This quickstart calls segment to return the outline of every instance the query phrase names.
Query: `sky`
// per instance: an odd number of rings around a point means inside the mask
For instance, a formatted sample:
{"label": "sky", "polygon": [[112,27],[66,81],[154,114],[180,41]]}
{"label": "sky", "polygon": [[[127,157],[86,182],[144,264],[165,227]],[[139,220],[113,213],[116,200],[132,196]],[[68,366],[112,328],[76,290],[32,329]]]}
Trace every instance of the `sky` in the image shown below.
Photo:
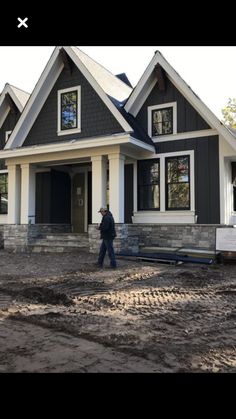
{"label": "sky", "polygon": [[[222,119],[221,109],[226,106],[229,98],[236,98],[236,46],[190,47],[176,46],[172,47],[152,46],[140,46],[130,47],[126,46],[102,47],[87,47],[79,46],[79,48],[114,74],[117,74],[125,72],[133,86],[136,85],[152,58],[156,50],[159,50],[179,74],[191,88],[219,119]],[[41,47],[37,46],[33,47],[6,47],[0,46],[0,92],[3,90],[5,83],[9,83],[30,93],[31,93],[53,51],[54,47]]]}

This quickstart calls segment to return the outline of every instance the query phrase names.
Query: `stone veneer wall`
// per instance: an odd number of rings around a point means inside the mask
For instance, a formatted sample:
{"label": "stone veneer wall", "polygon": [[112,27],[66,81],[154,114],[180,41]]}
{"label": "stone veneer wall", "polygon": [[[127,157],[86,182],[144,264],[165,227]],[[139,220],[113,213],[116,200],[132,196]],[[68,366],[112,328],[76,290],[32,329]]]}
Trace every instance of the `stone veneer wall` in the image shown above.
{"label": "stone veneer wall", "polygon": [[28,245],[32,243],[35,238],[39,238],[43,235],[53,233],[66,233],[71,232],[71,225],[59,224],[42,225],[38,224],[34,224],[14,225],[8,224],[4,226],[4,247],[6,250],[10,250],[18,252],[23,252],[28,250]]}
{"label": "stone veneer wall", "polygon": [[4,234],[4,225],[0,225],[0,248],[3,248],[4,246],[4,236],[3,238]]}
{"label": "stone veneer wall", "polygon": [[[116,224],[117,237],[114,241],[114,246],[115,252],[119,252],[136,253],[142,247],[151,246],[181,248],[179,247],[210,250],[215,250],[216,238],[216,228],[224,228],[224,225],[211,225],[189,224],[190,225],[177,224]],[[97,253],[101,242],[100,239],[100,232],[96,229],[96,225],[89,225],[89,235],[90,253]]]}

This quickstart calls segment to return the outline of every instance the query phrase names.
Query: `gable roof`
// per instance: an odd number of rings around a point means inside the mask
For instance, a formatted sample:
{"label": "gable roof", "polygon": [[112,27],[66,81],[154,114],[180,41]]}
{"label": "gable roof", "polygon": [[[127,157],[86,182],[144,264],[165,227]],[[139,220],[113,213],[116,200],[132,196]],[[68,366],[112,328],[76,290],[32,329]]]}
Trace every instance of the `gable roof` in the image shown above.
{"label": "gable roof", "polygon": [[114,76],[107,70],[89,57],[76,47],[56,47],[53,52],[45,68],[28,101],[22,114],[5,147],[5,149],[13,148],[22,146],[28,133],[33,125],[54,84],[64,67],[63,61],[60,56],[60,50],[65,51],[94,89],[119,123],[125,132],[133,132],[132,128],[121,114],[113,103],[110,97],[114,98],[119,101],[127,98],[132,90],[123,82]]}
{"label": "gable roof", "polygon": [[132,91],[132,88],[130,87],[119,78],[114,75],[101,65],[95,61],[90,57],[78,48],[76,47],[71,47],[71,48],[81,61],[97,82],[108,96],[110,96],[120,102],[128,98]]}
{"label": "gable roof", "polygon": [[25,105],[29,98],[30,94],[18,88],[7,83],[6,84],[0,96],[0,127],[1,127],[5,120],[10,110],[10,104],[9,106],[8,95],[10,98],[13,102],[20,113],[22,112]]}
{"label": "gable roof", "polygon": [[159,64],[164,70],[167,76],[174,85],[212,128],[217,130],[219,134],[221,134],[231,146],[236,151],[236,144],[235,137],[232,132],[225,127],[215,115],[200,99],[167,61],[159,51],[156,51],[154,56],[134,89],[128,99],[124,107],[126,112],[136,115],[157,81],[156,77],[154,75],[154,69]]}
{"label": "gable roof", "polygon": [[11,98],[21,113],[26,104],[29,98],[30,94],[14,86],[7,83],[6,83],[2,92],[0,96],[0,106],[1,106],[4,100],[6,95],[9,94]]}

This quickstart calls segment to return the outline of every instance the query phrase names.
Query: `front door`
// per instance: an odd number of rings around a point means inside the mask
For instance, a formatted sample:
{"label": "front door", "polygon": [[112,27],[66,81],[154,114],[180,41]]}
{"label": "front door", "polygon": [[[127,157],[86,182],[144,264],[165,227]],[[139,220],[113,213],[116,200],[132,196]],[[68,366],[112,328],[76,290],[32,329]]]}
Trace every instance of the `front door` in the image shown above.
{"label": "front door", "polygon": [[85,174],[83,173],[78,173],[73,177],[72,198],[72,219],[73,231],[79,233],[84,233],[85,229]]}

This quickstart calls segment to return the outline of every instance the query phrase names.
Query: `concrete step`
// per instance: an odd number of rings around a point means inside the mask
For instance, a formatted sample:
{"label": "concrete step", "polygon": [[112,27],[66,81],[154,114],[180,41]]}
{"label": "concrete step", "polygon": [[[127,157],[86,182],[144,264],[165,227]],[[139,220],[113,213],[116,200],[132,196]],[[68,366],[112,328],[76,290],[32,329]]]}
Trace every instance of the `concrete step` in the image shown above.
{"label": "concrete step", "polygon": [[72,233],[54,234],[50,233],[52,234],[43,234],[39,237],[37,238],[49,240],[55,240],[53,241],[60,240],[58,241],[65,240],[75,241],[82,240],[88,240],[88,235],[86,234]]}
{"label": "concrete step", "polygon": [[89,241],[87,240],[79,240],[75,241],[67,239],[63,240],[62,239],[54,240],[43,239],[39,238],[41,239],[35,239],[31,244],[33,245],[42,246],[67,247],[88,247],[89,245]]}
{"label": "concrete step", "polygon": [[64,253],[75,252],[84,251],[88,252],[88,247],[84,247],[66,246],[57,246],[49,245],[51,246],[43,245],[31,245],[30,244],[29,249],[32,253]]}

